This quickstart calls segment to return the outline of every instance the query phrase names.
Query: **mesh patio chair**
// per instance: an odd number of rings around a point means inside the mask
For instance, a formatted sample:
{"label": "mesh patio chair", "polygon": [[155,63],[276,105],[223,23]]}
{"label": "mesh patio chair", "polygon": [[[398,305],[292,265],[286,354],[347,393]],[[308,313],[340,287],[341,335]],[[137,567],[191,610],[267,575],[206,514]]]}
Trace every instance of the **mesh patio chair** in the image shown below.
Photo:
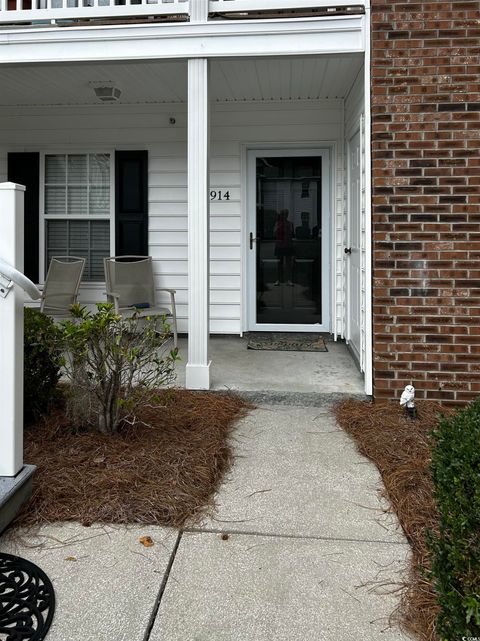
{"label": "mesh patio chair", "polygon": [[40,310],[47,315],[56,316],[68,315],[70,312],[70,306],[77,303],[79,289],[85,265],[85,258],[70,256],[54,256],[51,259],[41,298]]}
{"label": "mesh patio chair", "polygon": [[[174,336],[174,345],[177,346],[177,325],[175,299],[175,290],[166,288],[155,288],[152,257],[148,256],[116,256],[104,259],[107,300],[114,304],[116,312],[120,314],[132,314],[136,312],[139,316],[164,315],[172,319],[172,328]],[[170,296],[170,307],[161,306],[156,303],[156,291],[168,292]]]}

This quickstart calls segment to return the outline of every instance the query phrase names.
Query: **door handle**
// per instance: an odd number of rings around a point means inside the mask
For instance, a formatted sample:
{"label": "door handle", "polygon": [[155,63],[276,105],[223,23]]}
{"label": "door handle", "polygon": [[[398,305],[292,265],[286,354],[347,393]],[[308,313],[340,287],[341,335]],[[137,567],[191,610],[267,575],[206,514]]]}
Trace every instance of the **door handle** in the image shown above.
{"label": "door handle", "polygon": [[250,231],[249,238],[249,242],[250,248],[252,251],[253,247],[253,244],[257,239],[253,237],[253,233],[251,232]]}
{"label": "door handle", "polygon": [[344,253],[348,255],[351,255],[352,253],[352,249],[350,246],[349,248],[345,247],[344,249]]}

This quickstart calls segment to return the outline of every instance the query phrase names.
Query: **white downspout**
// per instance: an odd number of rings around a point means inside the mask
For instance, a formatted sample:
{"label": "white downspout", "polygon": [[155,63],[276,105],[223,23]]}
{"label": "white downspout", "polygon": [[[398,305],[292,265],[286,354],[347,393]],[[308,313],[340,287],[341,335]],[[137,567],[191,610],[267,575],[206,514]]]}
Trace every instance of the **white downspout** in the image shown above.
{"label": "white downspout", "polygon": [[372,179],[371,164],[371,39],[371,15],[370,0],[366,0],[365,13],[365,27],[364,31],[365,43],[364,84],[365,118],[365,239],[365,249],[366,253],[365,260],[366,281],[365,310],[365,392],[368,396],[373,394],[373,358],[372,293],[372,211],[371,202],[372,194],[371,183]]}

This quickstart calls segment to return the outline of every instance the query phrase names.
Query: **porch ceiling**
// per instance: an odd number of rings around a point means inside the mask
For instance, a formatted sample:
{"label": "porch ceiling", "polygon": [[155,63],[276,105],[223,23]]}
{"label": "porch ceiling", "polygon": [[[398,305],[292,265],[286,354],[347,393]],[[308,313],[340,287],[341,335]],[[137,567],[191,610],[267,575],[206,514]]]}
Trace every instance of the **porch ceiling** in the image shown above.
{"label": "porch ceiling", "polygon": [[[122,91],[119,103],[127,104],[158,103],[181,103],[187,101],[187,67],[185,61],[143,61],[107,64],[42,64],[26,66],[4,66],[0,68],[0,106],[41,105],[79,105],[100,104],[88,83],[102,81],[114,82]],[[363,57],[360,53],[348,55],[280,58],[263,58],[215,60],[211,64],[211,98],[216,101],[251,101],[342,98],[346,96],[362,66]]]}
{"label": "porch ceiling", "polygon": [[213,61],[211,74],[214,97],[218,100],[236,101],[249,100],[282,100],[342,98],[346,96],[363,64],[363,54],[346,54],[335,56],[326,55],[310,57],[270,58],[259,58]]}

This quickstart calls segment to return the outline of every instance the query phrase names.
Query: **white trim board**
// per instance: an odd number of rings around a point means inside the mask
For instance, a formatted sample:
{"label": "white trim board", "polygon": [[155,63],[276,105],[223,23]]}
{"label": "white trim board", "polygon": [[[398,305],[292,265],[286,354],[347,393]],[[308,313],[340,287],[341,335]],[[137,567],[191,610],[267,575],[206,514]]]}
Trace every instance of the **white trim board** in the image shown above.
{"label": "white trim board", "polygon": [[210,11],[225,12],[252,11],[285,10],[292,10],[321,9],[357,6],[364,7],[368,4],[369,0],[333,0],[302,0],[296,4],[291,0],[210,0]]}
{"label": "white trim board", "polygon": [[74,62],[127,60],[143,60],[261,56],[286,56],[351,53],[362,53],[365,49],[365,15],[360,15],[348,16],[298,19],[228,21],[224,22],[174,24],[102,26],[30,29],[1,29],[0,34],[0,64],[19,64],[50,63],[62,60],[66,64]]}

